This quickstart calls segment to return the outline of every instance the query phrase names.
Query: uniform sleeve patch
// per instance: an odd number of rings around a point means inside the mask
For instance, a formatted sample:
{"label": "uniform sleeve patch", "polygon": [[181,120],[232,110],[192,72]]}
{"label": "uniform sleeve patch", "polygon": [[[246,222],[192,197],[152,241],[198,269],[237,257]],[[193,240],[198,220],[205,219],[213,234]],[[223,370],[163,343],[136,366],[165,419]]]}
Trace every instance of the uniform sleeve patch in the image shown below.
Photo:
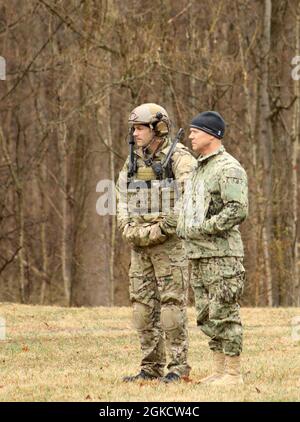
{"label": "uniform sleeve patch", "polygon": [[230,178],[243,179],[245,176],[245,174],[243,170],[239,168],[236,168],[232,167],[234,168],[225,169],[224,172],[224,176],[228,178]]}

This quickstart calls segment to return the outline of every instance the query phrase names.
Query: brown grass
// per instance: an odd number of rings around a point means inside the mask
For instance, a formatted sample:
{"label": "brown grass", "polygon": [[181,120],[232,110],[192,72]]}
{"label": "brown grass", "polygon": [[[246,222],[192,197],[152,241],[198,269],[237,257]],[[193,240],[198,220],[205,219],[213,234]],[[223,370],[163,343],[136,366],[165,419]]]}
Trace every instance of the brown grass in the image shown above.
{"label": "brown grass", "polygon": [[246,308],[241,310],[245,329],[243,361],[243,370],[245,382],[244,388],[222,390],[197,384],[198,380],[210,372],[211,362],[206,337],[196,328],[194,308],[189,308],[190,346],[189,362],[192,368],[189,382],[183,381],[175,385],[166,385],[156,381],[133,384],[125,384],[120,381],[123,375],[138,373],[140,357],[138,338],[131,325],[131,309],[126,307],[116,308],[69,308],[32,306],[12,304],[0,304],[0,316],[6,318],[7,330],[6,340],[0,341],[0,401],[194,401],[300,401],[300,343],[292,340],[291,333],[291,318],[300,314],[300,308]]}

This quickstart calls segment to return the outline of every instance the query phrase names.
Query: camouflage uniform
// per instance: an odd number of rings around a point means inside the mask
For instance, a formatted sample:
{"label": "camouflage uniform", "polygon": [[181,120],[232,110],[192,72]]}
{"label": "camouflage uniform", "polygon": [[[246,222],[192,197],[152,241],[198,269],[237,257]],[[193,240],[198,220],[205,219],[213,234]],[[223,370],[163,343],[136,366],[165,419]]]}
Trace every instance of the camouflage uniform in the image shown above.
{"label": "camouflage uniform", "polygon": [[[238,225],[246,218],[248,210],[247,187],[247,176],[239,162],[226,152],[222,145],[218,150],[209,155],[198,158],[198,168],[194,171],[191,181],[191,195],[187,195],[183,203],[178,221],[177,232],[180,237],[185,239],[185,246],[192,265],[192,273],[191,282],[194,291],[198,325],[211,339],[209,343],[211,349],[229,356],[238,356],[242,349],[242,326],[239,314],[239,306],[238,301],[243,291],[245,270],[242,263],[244,252]],[[200,203],[196,188],[202,184],[203,188],[203,218],[199,217]],[[193,211],[187,213],[188,209]]]}
{"label": "camouflage uniform", "polygon": [[[167,367],[169,371],[180,376],[189,374],[190,368],[187,362],[188,341],[186,311],[188,286],[187,281],[187,262],[182,242],[176,235],[177,214],[174,210],[174,198],[175,192],[173,187],[161,188],[163,181],[157,181],[160,186],[157,189],[159,193],[159,211],[153,213],[151,209],[142,209],[138,212],[139,202],[136,198],[136,193],[134,189],[125,191],[129,161],[127,159],[120,174],[117,186],[118,200],[117,217],[119,227],[122,231],[128,222],[141,231],[158,222],[165,224],[167,228],[159,244],[149,244],[140,237],[137,244],[132,246],[131,263],[129,274],[130,282],[130,298],[133,305],[133,317],[134,325],[138,332],[141,344],[142,356],[141,369],[153,376],[162,376],[166,362],[165,343],[170,356],[170,361]],[[190,176],[191,172],[196,165],[196,161],[185,146],[178,143],[171,159],[172,170],[177,188]],[[148,182],[157,178],[150,167],[146,165],[142,149],[136,149],[135,154],[137,165],[137,172],[133,178],[133,183],[140,181]],[[161,146],[155,155],[154,161],[162,162],[168,153],[172,141],[166,135]],[[166,212],[162,206],[162,190],[169,190],[171,206]],[[153,200],[153,187],[145,189],[146,198]]]}

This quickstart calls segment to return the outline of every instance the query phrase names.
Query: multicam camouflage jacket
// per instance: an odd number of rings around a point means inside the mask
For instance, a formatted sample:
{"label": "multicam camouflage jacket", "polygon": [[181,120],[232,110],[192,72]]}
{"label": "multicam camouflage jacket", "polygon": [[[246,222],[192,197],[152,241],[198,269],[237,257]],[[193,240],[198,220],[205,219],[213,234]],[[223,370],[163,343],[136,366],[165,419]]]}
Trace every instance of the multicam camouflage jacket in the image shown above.
{"label": "multicam camouflage jacket", "polygon": [[[189,178],[193,169],[197,166],[197,161],[183,144],[177,143],[176,147],[171,159],[171,164],[172,178],[164,176],[162,180],[158,180],[151,167],[145,163],[145,157],[142,149],[138,148],[135,152],[137,170],[133,177],[128,177],[129,157],[127,159],[120,173],[116,188],[118,204],[117,205],[117,218],[119,230],[123,230],[127,223],[134,223],[139,226],[143,227],[156,222],[166,221],[169,226],[174,227],[174,234],[176,229],[178,214],[174,209],[174,205],[182,193],[185,180]],[[154,162],[163,162],[167,155],[171,145],[171,139],[166,135],[161,146],[153,158]]]}
{"label": "multicam camouflage jacket", "polygon": [[226,149],[222,146],[210,155],[198,157],[198,167],[194,170],[189,187],[185,191],[178,220],[177,233],[180,238],[185,239],[185,247],[189,258],[200,258],[229,256],[242,257],[244,253],[242,241],[238,226],[248,215],[248,197],[247,176],[245,171],[237,160],[224,150]]}

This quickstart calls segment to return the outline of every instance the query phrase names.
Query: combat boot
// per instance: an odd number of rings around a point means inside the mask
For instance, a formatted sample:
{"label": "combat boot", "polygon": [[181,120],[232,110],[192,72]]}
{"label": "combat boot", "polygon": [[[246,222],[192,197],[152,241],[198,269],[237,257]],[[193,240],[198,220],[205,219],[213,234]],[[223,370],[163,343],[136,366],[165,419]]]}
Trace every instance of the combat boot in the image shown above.
{"label": "combat boot", "polygon": [[131,382],[147,380],[151,380],[158,379],[158,377],[149,374],[143,370],[141,370],[137,375],[131,376],[127,376],[123,377],[123,382]]}
{"label": "combat boot", "polygon": [[227,387],[225,386],[243,385],[244,383],[243,378],[241,374],[240,367],[240,356],[230,356],[226,355],[225,358],[225,374],[221,377],[212,382],[213,387],[214,386],[222,386]]}
{"label": "combat boot", "polygon": [[180,380],[181,377],[177,374],[173,372],[171,372],[169,373],[165,376],[161,378],[161,381],[167,383],[172,383]]}
{"label": "combat boot", "polygon": [[213,374],[208,376],[204,378],[199,381],[199,384],[207,384],[212,382],[220,378],[224,375],[225,357],[225,355],[221,352],[214,351],[212,352],[213,364]]}

